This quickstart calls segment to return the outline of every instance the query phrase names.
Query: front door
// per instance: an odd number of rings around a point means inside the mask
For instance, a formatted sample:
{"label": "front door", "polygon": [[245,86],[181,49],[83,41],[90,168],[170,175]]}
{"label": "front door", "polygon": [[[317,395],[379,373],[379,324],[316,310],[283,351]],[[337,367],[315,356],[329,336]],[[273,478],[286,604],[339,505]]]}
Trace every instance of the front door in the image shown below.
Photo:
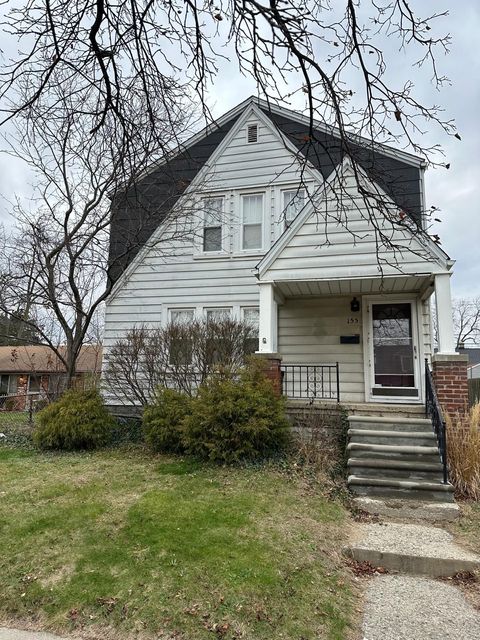
{"label": "front door", "polygon": [[418,381],[418,353],[416,323],[416,305],[412,302],[399,302],[393,301],[374,303],[370,304],[370,367],[371,395],[372,399],[383,400],[389,398],[414,400],[419,398]]}

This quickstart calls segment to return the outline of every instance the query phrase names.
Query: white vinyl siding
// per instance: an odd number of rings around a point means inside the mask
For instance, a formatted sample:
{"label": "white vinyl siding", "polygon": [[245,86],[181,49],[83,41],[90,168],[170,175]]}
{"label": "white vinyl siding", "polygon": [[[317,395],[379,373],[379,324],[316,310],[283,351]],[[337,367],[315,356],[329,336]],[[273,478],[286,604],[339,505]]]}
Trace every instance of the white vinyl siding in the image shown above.
{"label": "white vinyl siding", "polygon": [[[339,361],[340,395],[343,402],[365,402],[363,346],[361,337],[360,344],[340,344],[340,335],[362,334],[362,312],[352,313],[350,309],[351,296],[337,297],[331,296],[320,298],[303,298],[287,299],[284,304],[278,307],[279,314],[278,331],[279,351],[282,355],[284,364],[332,364]],[[348,325],[348,318],[358,318],[358,323]]]}
{"label": "white vinyl siding", "polygon": [[[223,198],[222,252],[203,252],[205,220],[186,223],[183,233],[181,215],[172,223],[173,231],[163,230],[156,246],[144,251],[118,289],[107,302],[104,345],[107,358],[109,348],[135,326],[142,324],[152,327],[165,325],[174,318],[187,319],[204,317],[208,310],[231,308],[233,317],[258,322],[259,289],[255,271],[258,262],[283,231],[284,225],[279,217],[284,207],[284,193],[297,190],[305,176],[273,125],[268,127],[254,114],[250,114],[235,131],[203,180],[208,189],[202,190],[202,196]],[[379,282],[374,242],[361,216],[353,210],[349,219],[349,231],[334,222],[329,223],[328,245],[322,230],[322,217],[314,213],[298,231],[266,274],[265,279],[288,281],[292,294],[286,293],[285,304],[279,304],[279,349],[286,363],[339,362],[342,400],[364,401],[363,362],[363,345],[339,345],[339,335],[354,332],[341,326],[343,315],[352,297],[348,295],[349,277],[363,277]],[[260,196],[262,200],[261,220],[254,205],[247,216],[246,225],[261,225],[261,244],[250,255],[243,249],[242,196]],[[407,271],[425,273],[435,266],[406,253]],[[247,143],[247,125],[258,122],[257,143]],[[429,324],[429,312],[424,304],[423,325]],[[251,227],[249,234],[258,240],[258,231]],[[305,298],[288,298],[300,292]],[[308,180],[314,185],[314,177],[309,173]],[[352,231],[357,233],[356,244],[353,240]],[[420,278],[411,277],[415,284]]]}
{"label": "white vinyl siding", "polygon": [[[332,196],[321,202],[297,230],[295,223],[291,227],[295,232],[273,262],[261,275],[261,280],[336,280],[352,278],[377,278],[383,275],[426,274],[445,269],[437,263],[424,243],[406,230],[393,229],[392,224],[383,217],[379,217],[378,224],[384,236],[391,239],[391,243],[397,247],[395,255],[390,247],[382,246],[382,242],[369,217],[371,213],[367,208],[363,199],[358,192],[354,177],[346,173],[343,197],[343,211],[338,213],[338,198]],[[325,211],[328,217],[325,225]],[[379,258],[382,262],[381,268],[378,262]]]}
{"label": "white vinyl siding", "polygon": [[249,250],[262,249],[263,243],[264,193],[259,194],[245,194],[241,195],[242,223],[242,242],[241,246],[242,250]]}

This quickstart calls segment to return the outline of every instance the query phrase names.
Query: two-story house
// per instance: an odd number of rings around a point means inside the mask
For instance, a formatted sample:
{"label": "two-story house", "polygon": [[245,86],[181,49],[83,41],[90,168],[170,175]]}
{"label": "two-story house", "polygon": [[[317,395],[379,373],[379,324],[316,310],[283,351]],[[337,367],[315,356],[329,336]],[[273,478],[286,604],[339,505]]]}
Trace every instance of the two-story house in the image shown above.
{"label": "two-story house", "polygon": [[[283,391],[291,400],[339,401],[354,413],[368,406],[383,409],[387,404],[410,409],[418,419],[426,399],[425,359],[431,361],[433,352],[430,298],[434,292],[438,317],[438,351],[434,359],[442,370],[454,365],[463,391],[463,365],[455,351],[451,313],[450,279],[453,261],[425,232],[424,162],[411,154],[353,137],[346,149],[337,132],[318,122],[311,131],[306,116],[250,98],[224,115],[212,126],[191,138],[169,161],[153,167],[136,185],[134,192],[116,201],[111,230],[111,259],[117,279],[106,307],[105,351],[130,328],[141,323],[153,326],[175,320],[227,313],[258,326],[258,352],[278,365]],[[460,403],[438,388],[444,406],[454,410]]]}

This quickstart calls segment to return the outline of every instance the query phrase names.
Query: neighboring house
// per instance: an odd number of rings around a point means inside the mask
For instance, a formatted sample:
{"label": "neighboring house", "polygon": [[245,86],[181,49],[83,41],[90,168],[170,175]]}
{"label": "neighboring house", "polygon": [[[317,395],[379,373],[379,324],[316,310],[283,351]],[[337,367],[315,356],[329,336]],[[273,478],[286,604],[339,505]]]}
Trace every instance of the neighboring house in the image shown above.
{"label": "neighboring house", "polygon": [[469,365],[467,368],[467,375],[469,379],[480,379],[480,363],[478,363],[474,365]]}
{"label": "neighboring house", "polygon": [[476,379],[480,378],[480,348],[472,347],[467,347],[461,346],[458,350],[460,353],[468,356],[468,361],[467,374],[469,379]]}
{"label": "neighboring house", "polygon": [[[133,326],[143,323],[153,326],[224,312],[258,325],[259,352],[275,361],[280,353],[284,392],[291,398],[341,400],[345,406],[361,403],[420,403],[425,401],[424,360],[432,355],[430,296],[436,293],[439,333],[439,356],[455,354],[451,313],[450,279],[453,262],[423,230],[425,206],[424,181],[425,164],[418,157],[357,138],[351,146],[362,168],[360,181],[390,203],[391,216],[410,221],[400,229],[382,213],[373,225],[368,208],[359,191],[353,169],[334,130],[315,122],[315,143],[309,139],[309,122],[306,116],[250,98],[220,118],[215,126],[193,137],[168,163],[156,166],[135,185],[138,202],[128,197],[116,200],[111,228],[110,258],[117,279],[106,306],[105,352]],[[379,236],[378,227],[398,245],[398,264]],[[343,196],[339,205],[340,184]]]}
{"label": "neighboring house", "polygon": [[[0,346],[0,410],[22,410],[28,407],[29,399],[48,398],[53,398],[64,388],[65,368],[62,362],[50,347],[42,345],[28,345],[26,346]],[[76,382],[81,385],[88,376],[98,376],[101,370],[102,354],[102,345],[84,345],[77,361]]]}

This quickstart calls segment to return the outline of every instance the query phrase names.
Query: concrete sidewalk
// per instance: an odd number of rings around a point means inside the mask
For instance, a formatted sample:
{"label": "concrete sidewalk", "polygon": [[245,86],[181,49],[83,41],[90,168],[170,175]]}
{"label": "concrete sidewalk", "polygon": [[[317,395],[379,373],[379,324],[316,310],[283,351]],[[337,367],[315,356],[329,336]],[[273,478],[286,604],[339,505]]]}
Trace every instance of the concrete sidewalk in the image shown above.
{"label": "concrete sidewalk", "polygon": [[364,640],[480,640],[480,613],[469,604],[459,589],[449,584],[423,577],[396,575],[384,575],[373,579],[367,588],[363,632]]}

